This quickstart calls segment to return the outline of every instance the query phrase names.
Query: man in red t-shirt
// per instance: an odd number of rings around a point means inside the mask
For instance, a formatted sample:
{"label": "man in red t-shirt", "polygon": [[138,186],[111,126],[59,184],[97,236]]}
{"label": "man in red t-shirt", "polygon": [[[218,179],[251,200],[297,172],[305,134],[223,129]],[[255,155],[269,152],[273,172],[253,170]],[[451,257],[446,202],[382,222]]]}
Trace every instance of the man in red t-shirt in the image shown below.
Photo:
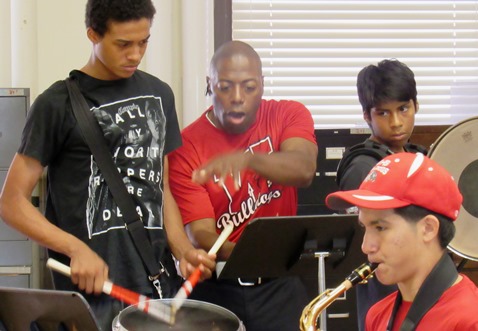
{"label": "man in red t-shirt", "polygon": [[375,274],[379,281],[385,285],[398,284],[398,290],[376,303],[367,313],[365,325],[366,331],[406,331],[410,330],[425,331],[478,331],[478,316],[475,311],[478,304],[478,289],[468,277],[458,273],[454,264],[446,250],[455,233],[454,221],[458,216],[463,198],[451,175],[440,165],[420,153],[397,153],[382,159],[369,173],[357,190],[341,191],[330,194],[326,199],[327,205],[334,209],[345,209],[356,205],[359,210],[359,222],[365,230],[362,248],[369,261],[378,265]]}
{"label": "man in red t-shirt", "polygon": [[[295,215],[297,210],[297,188],[310,185],[316,170],[317,148],[312,117],[304,105],[294,101],[263,100],[263,81],[261,61],[254,49],[243,42],[233,41],[222,45],[213,56],[207,81],[207,93],[212,96],[213,105],[199,118],[182,131],[183,146],[170,155],[170,180],[171,190],[178,204],[188,234],[195,245],[207,250],[211,247],[226,224],[234,223],[234,231],[217,254],[218,261],[227,260],[245,226],[254,218],[265,216],[286,216]],[[231,310],[243,321],[248,331],[287,330],[298,329],[300,314],[308,301],[305,288],[298,278],[289,278],[222,281],[215,279],[197,285],[192,294],[191,298],[214,303]]]}

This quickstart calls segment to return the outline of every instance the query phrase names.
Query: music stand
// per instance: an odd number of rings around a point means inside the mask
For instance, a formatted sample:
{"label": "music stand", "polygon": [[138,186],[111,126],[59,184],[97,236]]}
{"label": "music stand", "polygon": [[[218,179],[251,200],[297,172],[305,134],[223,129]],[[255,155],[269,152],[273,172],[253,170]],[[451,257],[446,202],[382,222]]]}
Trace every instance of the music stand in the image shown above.
{"label": "music stand", "polygon": [[357,215],[335,215],[323,215],[257,218],[249,223],[245,228],[220,274],[219,279],[233,278],[278,277],[290,275],[295,275],[299,272],[301,260],[316,257],[317,252],[329,253],[327,266],[338,272],[344,272],[345,277],[361,263],[366,261],[366,257],[360,250],[363,233],[357,221]]}
{"label": "music stand", "polygon": [[37,328],[35,330],[50,331],[67,330],[71,331],[76,330],[95,331],[100,330],[98,326],[92,311],[87,302],[80,293],[69,291],[46,290],[4,287],[0,287],[0,330],[3,323],[7,331],[16,330],[31,330],[34,324]]}
{"label": "music stand", "polygon": [[[363,232],[358,223],[356,215],[335,215],[322,215],[256,218],[247,225],[220,273],[218,279],[238,278],[277,277],[295,275],[300,277],[305,271],[302,265],[311,258],[318,258],[318,285],[319,293],[326,291],[325,280],[326,270],[342,275],[344,278],[367,259],[360,249],[363,237]],[[326,330],[326,314],[325,309],[321,315],[321,330]]]}

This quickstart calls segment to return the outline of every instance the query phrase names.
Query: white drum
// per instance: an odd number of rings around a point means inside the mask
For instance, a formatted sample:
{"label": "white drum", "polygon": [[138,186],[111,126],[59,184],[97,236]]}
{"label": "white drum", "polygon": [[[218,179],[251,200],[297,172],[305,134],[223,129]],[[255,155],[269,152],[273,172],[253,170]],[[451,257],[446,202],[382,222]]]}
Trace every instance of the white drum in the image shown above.
{"label": "white drum", "polygon": [[[170,331],[179,330],[210,331],[245,331],[245,327],[235,314],[224,308],[210,303],[187,299],[178,311],[176,315],[176,321],[174,325],[170,325],[137,309],[133,306],[129,306],[120,312],[113,321],[112,331],[159,331],[166,330]],[[160,303],[170,305],[173,299],[163,299],[161,300],[150,300],[148,304],[152,305]]]}
{"label": "white drum", "polygon": [[449,171],[457,182],[464,199],[458,219],[455,221],[456,231],[456,235],[448,247],[450,250],[458,255],[467,259],[478,261],[478,241],[476,237],[478,234],[478,117],[472,117],[457,124],[447,129],[437,140],[432,146],[429,153],[429,157],[437,162]]}

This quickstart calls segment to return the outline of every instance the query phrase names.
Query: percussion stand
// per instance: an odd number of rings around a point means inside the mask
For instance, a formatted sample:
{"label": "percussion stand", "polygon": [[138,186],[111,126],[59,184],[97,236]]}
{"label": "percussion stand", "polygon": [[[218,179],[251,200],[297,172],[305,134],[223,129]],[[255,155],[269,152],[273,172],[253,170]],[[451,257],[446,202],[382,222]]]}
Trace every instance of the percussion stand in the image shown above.
{"label": "percussion stand", "polygon": [[458,271],[461,272],[465,266],[465,265],[469,260],[465,258],[463,258],[458,265],[457,268]]}
{"label": "percussion stand", "polygon": [[462,259],[457,266],[457,270],[458,272],[471,271],[478,271],[478,268],[466,268],[466,271],[464,268],[466,263],[470,261],[478,261],[478,260],[469,259],[465,258],[462,258]]}

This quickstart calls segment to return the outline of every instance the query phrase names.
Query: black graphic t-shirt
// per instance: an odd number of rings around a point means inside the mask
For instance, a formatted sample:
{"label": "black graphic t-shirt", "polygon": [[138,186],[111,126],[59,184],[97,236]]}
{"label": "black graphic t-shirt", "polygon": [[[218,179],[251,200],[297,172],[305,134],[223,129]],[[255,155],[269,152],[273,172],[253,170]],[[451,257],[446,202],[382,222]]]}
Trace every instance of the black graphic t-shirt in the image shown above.
{"label": "black graphic t-shirt", "polygon": [[[102,175],[83,138],[72,111],[65,82],[60,81],[55,83],[35,100],[29,113],[19,152],[37,159],[48,168],[48,190],[46,217],[53,223],[83,240],[107,262],[110,268],[110,278],[117,284],[145,294],[150,294],[151,287],[140,259],[126,230],[121,212],[114,201]],[[169,86],[155,77],[138,70],[131,78],[112,81],[104,81],[95,79],[78,71],[72,71],[70,75],[78,79],[80,88],[103,131],[114,161],[130,194],[134,197],[140,215],[152,241],[158,258],[162,255],[166,247],[166,238],[163,228],[163,168],[164,156],[179,146],[181,141],[173,94]],[[55,285],[60,289],[71,289],[71,282],[58,277]],[[50,252],[57,258],[66,262],[63,256]],[[176,270],[167,270],[174,274]]]}

